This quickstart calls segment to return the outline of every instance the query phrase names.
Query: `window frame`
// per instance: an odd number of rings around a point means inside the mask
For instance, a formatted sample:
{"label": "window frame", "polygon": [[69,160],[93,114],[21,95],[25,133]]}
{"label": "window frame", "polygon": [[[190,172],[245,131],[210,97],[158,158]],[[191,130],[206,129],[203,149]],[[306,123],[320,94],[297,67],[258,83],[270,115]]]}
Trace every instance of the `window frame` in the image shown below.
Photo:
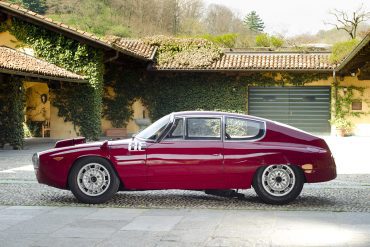
{"label": "window frame", "polygon": [[[186,140],[185,137],[186,125],[186,121],[185,117],[179,116],[180,117],[175,116],[172,123],[171,127],[169,129],[165,134],[165,135],[162,140],[165,141],[182,141]],[[177,138],[173,139],[167,139],[168,134],[172,131],[174,130],[175,123],[177,119],[182,119],[183,121],[183,134],[182,138],[176,139]]]}
{"label": "window frame", "polygon": [[[223,141],[224,139],[223,132],[224,134],[224,125],[223,116],[215,115],[192,115],[190,116],[185,116],[185,121],[184,128],[185,126],[184,139],[182,140],[187,141]],[[220,137],[216,139],[191,139],[193,138],[188,139],[188,119],[219,119],[220,121]],[[200,136],[199,138],[201,138]]]}
{"label": "window frame", "polygon": [[[266,135],[267,130],[266,125],[266,121],[264,121],[256,119],[249,118],[236,116],[229,116],[225,115],[223,121],[223,130],[224,128],[223,136],[224,142],[252,142],[257,141],[263,139]],[[261,124],[262,124],[263,130],[262,128],[263,133],[261,135],[259,134],[253,137],[246,139],[248,138],[242,139],[234,139],[228,140],[226,137],[226,130],[227,118],[239,119],[247,121],[257,122]]]}

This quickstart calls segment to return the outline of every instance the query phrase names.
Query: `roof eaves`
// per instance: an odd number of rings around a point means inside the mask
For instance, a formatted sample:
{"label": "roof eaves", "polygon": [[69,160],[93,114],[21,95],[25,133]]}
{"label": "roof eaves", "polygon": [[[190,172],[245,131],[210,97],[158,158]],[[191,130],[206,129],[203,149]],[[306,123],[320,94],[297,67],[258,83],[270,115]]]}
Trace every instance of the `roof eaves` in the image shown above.
{"label": "roof eaves", "polygon": [[339,65],[340,66],[336,67],[335,71],[338,72],[344,68],[357,54],[357,53],[369,43],[370,39],[370,33],[368,33],[362,41],[353,49]]}
{"label": "roof eaves", "polygon": [[8,69],[0,68],[0,73],[15,75],[17,75],[26,77],[39,78],[50,80],[59,81],[63,81],[81,83],[87,83],[88,81],[89,80],[83,79],[75,79],[63,77],[51,76],[35,73],[27,72],[16,70],[12,70]]}
{"label": "roof eaves", "polygon": [[272,68],[259,69],[235,68],[223,68],[225,69],[217,68],[214,69],[210,68],[164,68],[152,67],[147,69],[150,71],[163,71],[168,72],[172,71],[191,72],[283,72],[287,71],[294,72],[322,72],[324,73],[333,71],[333,68],[318,69],[296,68],[289,68],[285,69],[281,68],[276,69]]}
{"label": "roof eaves", "polygon": [[57,21],[55,21],[47,17],[38,14],[28,10],[21,8],[17,5],[7,3],[0,0],[0,9],[3,8],[7,10],[11,14],[28,18],[35,24],[38,23],[42,23],[53,28],[61,30],[73,36],[77,36],[80,38],[85,39],[91,42],[93,42],[107,49],[112,49],[121,52],[126,55],[132,56],[145,61],[151,60],[145,57],[123,49],[113,45],[109,42],[102,39],[94,35],[89,33],[69,26]]}
{"label": "roof eaves", "polygon": [[[48,75],[34,71],[27,71],[20,69],[18,69],[7,67],[0,67],[0,69],[4,72],[2,73],[23,75],[41,78],[41,77],[47,79],[58,78],[58,80],[68,81],[75,82],[88,82],[87,77],[85,76],[79,75],[66,69],[53,64],[41,59],[34,57],[30,55],[16,50],[5,46],[0,46],[0,49],[5,49],[6,51],[13,52],[16,54],[21,55],[29,59],[40,62],[40,63],[49,64],[52,66],[61,70],[69,73],[69,75],[60,75],[62,76],[54,75]],[[32,75],[36,75],[37,76],[32,76]],[[2,66],[2,64],[0,64],[0,66]]]}

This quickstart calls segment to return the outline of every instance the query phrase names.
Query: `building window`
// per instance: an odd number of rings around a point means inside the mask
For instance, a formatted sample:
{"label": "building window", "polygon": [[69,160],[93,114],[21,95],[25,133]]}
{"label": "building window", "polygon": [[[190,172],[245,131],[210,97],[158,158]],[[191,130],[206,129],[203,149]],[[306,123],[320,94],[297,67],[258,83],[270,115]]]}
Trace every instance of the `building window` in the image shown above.
{"label": "building window", "polygon": [[360,100],[355,100],[357,101],[353,101],[352,104],[352,110],[362,110],[362,101]]}

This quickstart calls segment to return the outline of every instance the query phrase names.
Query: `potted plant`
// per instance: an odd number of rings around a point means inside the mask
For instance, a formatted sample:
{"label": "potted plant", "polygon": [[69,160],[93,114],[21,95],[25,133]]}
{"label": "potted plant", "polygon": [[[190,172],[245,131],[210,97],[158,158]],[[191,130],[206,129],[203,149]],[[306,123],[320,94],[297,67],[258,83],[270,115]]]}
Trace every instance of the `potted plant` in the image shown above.
{"label": "potted plant", "polygon": [[339,118],[335,118],[330,121],[336,128],[336,136],[344,137],[345,136],[351,131],[353,124],[349,120],[342,117],[337,117]]}

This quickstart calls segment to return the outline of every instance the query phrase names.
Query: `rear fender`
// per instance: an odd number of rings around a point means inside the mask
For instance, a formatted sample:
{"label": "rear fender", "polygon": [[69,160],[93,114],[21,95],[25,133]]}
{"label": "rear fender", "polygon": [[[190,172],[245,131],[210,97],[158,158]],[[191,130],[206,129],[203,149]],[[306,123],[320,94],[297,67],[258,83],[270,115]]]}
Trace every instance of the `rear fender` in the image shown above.
{"label": "rear fender", "polygon": [[[252,185],[256,173],[258,169],[262,169],[264,167],[271,165],[277,165],[281,164],[294,165],[298,167],[303,171],[300,165],[299,165],[295,162],[289,159],[288,158],[287,156],[281,153],[275,153],[268,155],[264,156],[263,160],[261,160],[261,162],[262,166],[255,170],[254,175],[253,173]],[[305,176],[305,180],[306,182],[306,178]]]}

